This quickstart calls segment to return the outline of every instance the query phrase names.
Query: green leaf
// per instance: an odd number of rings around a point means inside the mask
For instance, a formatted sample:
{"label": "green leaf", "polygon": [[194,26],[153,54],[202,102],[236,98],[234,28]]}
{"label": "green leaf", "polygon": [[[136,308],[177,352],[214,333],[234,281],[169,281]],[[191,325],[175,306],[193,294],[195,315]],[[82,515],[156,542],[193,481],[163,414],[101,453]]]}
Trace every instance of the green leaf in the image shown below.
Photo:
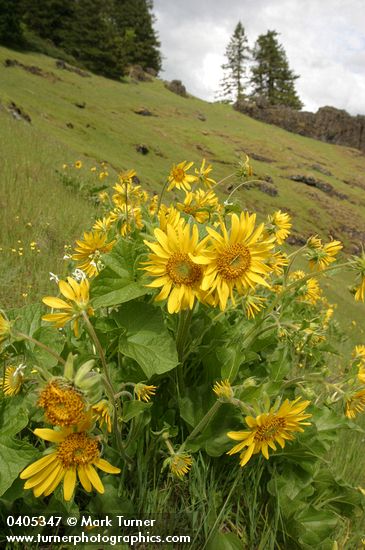
{"label": "green leaf", "polygon": [[210,407],[216,400],[210,387],[207,394],[207,386],[204,385],[196,387],[186,388],[183,395],[179,400],[180,415],[190,426],[195,427],[203,417]]}
{"label": "green leaf", "polygon": [[[65,340],[64,336],[52,326],[44,326],[37,329],[34,333],[34,338],[48,347],[60,356],[63,349]],[[35,360],[38,363],[43,367],[50,368],[58,364],[58,362],[56,358],[46,350],[34,344],[27,344],[33,347],[32,353]]]}
{"label": "green leaf", "polygon": [[171,370],[177,366],[178,362],[178,358],[175,343],[164,324],[161,310],[149,304],[138,302],[125,304],[120,307],[118,312],[113,315],[119,326],[124,328],[125,332],[120,336],[119,343],[119,348],[120,352],[136,361],[141,367],[148,379],[155,374],[161,374]]}
{"label": "green leaf", "polygon": [[217,354],[218,360],[222,363],[221,372],[222,379],[229,379],[230,381],[234,381],[237,375],[240,365],[243,361],[244,357],[242,353],[238,347],[235,348],[231,347],[225,347],[217,349]]}
{"label": "green leaf", "polygon": [[41,326],[42,304],[32,304],[24,307],[9,310],[8,315],[10,320],[16,320],[15,328],[19,331],[31,336],[35,333],[34,332]]}
{"label": "green leaf", "polygon": [[319,548],[322,541],[333,534],[338,522],[335,514],[328,511],[318,510],[312,506],[309,506],[305,509],[300,511],[300,513],[295,515],[295,521],[300,524],[300,533],[299,540],[313,548]]}
{"label": "green leaf", "polygon": [[39,456],[39,454],[32,446],[25,442],[13,439],[9,437],[2,437],[0,444],[0,497],[9,488],[20,473],[30,462]]}
{"label": "green leaf", "polygon": [[152,407],[152,403],[147,403],[140,401],[135,400],[133,401],[126,401],[123,405],[123,421],[126,422],[138,416],[150,408]]}
{"label": "green leaf", "polygon": [[141,275],[139,271],[134,268],[138,256],[133,242],[120,239],[111,252],[103,257],[106,268],[94,279],[91,288],[92,303],[95,308],[102,307],[107,307],[127,302],[142,296],[151,291],[139,282]]}
{"label": "green leaf", "polygon": [[15,396],[10,399],[3,399],[0,403],[0,432],[2,436],[9,436],[14,435],[21,431],[28,423],[28,417],[27,410],[22,403],[23,403],[23,397],[19,396]]}

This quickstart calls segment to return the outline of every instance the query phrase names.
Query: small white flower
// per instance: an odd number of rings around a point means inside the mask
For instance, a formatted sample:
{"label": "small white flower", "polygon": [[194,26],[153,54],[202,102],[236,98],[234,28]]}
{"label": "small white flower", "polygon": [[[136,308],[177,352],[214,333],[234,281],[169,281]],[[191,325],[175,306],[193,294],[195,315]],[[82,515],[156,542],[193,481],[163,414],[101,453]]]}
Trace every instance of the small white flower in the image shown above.
{"label": "small white flower", "polygon": [[55,274],[51,272],[49,272],[50,277],[50,281],[55,281],[57,285],[59,282],[59,277]]}
{"label": "small white flower", "polygon": [[73,271],[72,276],[78,282],[86,279],[87,277],[86,273],[82,270],[78,268],[77,268]]}
{"label": "small white flower", "polygon": [[66,254],[63,256],[63,260],[67,260],[71,259],[71,255],[70,254]]}

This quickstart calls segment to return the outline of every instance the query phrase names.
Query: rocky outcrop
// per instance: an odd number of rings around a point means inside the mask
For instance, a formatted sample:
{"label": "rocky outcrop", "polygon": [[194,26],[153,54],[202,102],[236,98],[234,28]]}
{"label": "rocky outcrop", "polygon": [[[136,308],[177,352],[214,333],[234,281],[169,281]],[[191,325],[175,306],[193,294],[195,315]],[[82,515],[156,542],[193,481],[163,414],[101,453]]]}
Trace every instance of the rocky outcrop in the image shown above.
{"label": "rocky outcrop", "polygon": [[246,114],[261,121],[279,126],[288,131],[330,143],[352,147],[365,151],[365,115],[350,116],[346,111],[327,106],[319,108],[316,113],[297,111],[285,106],[273,106],[264,100],[250,101],[240,100],[235,104],[234,108],[238,111]]}

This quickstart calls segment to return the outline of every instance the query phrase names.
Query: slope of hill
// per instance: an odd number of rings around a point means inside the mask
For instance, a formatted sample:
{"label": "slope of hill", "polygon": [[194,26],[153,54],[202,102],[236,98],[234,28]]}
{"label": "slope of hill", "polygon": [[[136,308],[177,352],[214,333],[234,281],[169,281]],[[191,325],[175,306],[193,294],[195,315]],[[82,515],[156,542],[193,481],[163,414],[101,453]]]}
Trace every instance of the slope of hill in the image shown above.
{"label": "slope of hill", "polygon": [[[331,236],[344,240],[347,252],[358,251],[361,242],[365,240],[365,157],[359,150],[322,143],[260,122],[238,113],[225,104],[211,104],[192,97],[183,98],[166,90],[162,81],[120,83],[92,75],[85,75],[56,67],[56,60],[38,54],[22,53],[0,48],[0,138],[3,142],[2,177],[0,184],[0,197],[4,212],[2,224],[7,230],[1,231],[2,263],[5,267],[0,276],[8,306],[14,282],[19,275],[14,263],[6,260],[5,248],[26,237],[26,228],[18,229],[13,219],[18,215],[26,222],[34,212],[34,200],[41,211],[48,228],[40,230],[50,258],[60,258],[63,244],[74,240],[82,229],[86,229],[93,212],[93,206],[81,197],[62,187],[59,172],[63,163],[73,162],[78,158],[91,163],[105,161],[116,170],[135,168],[143,184],[155,192],[160,190],[172,163],[190,160],[200,163],[203,157],[213,164],[215,180],[234,172],[238,159],[245,153],[250,154],[256,178],[263,181],[239,190],[235,195],[242,205],[263,215],[280,208],[292,213],[294,223],[292,244],[299,244],[311,234],[318,233],[325,238]],[[330,298],[338,302],[347,301],[343,287],[348,283],[343,278],[336,284],[330,286]],[[350,300],[345,323],[360,319],[360,309]],[[45,273],[55,265],[39,260],[35,263]],[[228,195],[235,182],[230,179],[230,185],[222,184],[220,194]],[[24,284],[18,282],[15,301],[19,300]],[[148,110],[153,116],[142,116],[135,111]],[[26,193],[36,194],[37,199],[30,200]],[[38,291],[44,290],[33,280],[34,288]],[[34,270],[27,275],[32,280]]]}

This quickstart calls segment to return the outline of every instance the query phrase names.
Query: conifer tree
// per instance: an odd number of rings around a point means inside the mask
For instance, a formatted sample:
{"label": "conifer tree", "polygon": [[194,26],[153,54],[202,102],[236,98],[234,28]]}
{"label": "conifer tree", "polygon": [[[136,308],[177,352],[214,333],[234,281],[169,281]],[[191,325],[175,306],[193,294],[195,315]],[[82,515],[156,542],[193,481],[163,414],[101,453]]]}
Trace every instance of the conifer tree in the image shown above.
{"label": "conifer tree", "polygon": [[0,0],[0,44],[11,47],[21,45],[23,41],[23,35],[21,25],[21,12],[19,2],[18,0]]}
{"label": "conifer tree", "polygon": [[124,47],[124,52],[127,58],[128,64],[138,64],[145,68],[152,68],[159,72],[161,68],[161,55],[159,50],[160,44],[158,40],[157,35],[153,27],[154,17],[152,13],[153,5],[152,0],[113,0],[114,7],[112,16],[115,27]]}
{"label": "conifer tree", "polygon": [[249,59],[249,48],[247,43],[247,39],[244,28],[241,22],[239,21],[227,46],[225,53],[227,62],[222,65],[224,76],[220,83],[221,89],[218,95],[230,102],[236,101],[244,96],[244,81],[246,77],[246,64]]}
{"label": "conifer tree", "polygon": [[271,105],[285,105],[297,109],[301,109],[303,105],[295,89],[295,80],[300,77],[294,74],[290,69],[287,57],[283,46],[279,44],[277,37],[279,33],[270,30],[265,34],[260,35],[257,40],[253,52],[253,66],[251,70],[251,76],[250,83],[253,89],[252,94],[255,97],[262,97],[268,100]]}

